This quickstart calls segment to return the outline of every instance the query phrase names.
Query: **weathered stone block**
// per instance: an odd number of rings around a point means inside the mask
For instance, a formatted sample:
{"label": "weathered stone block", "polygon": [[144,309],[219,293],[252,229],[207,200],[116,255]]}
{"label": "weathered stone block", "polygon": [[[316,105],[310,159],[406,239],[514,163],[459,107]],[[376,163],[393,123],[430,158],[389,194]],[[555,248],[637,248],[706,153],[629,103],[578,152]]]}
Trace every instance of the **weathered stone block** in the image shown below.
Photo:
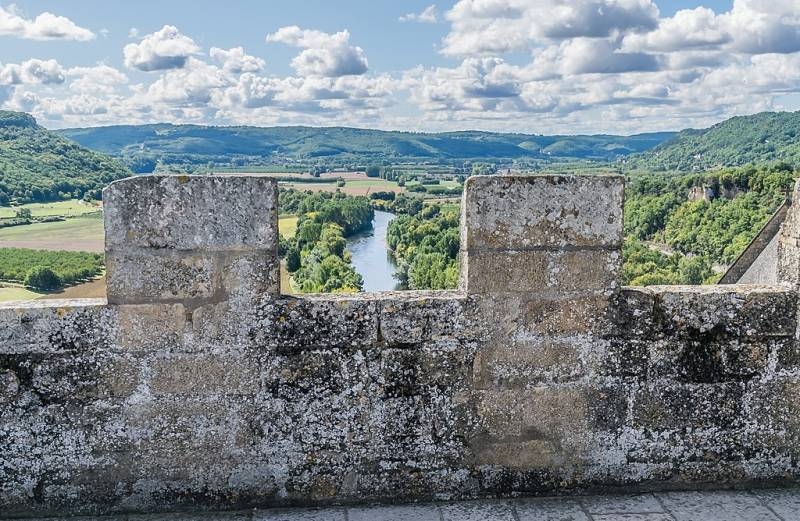
{"label": "weathered stone block", "polygon": [[390,346],[412,345],[431,340],[474,338],[476,324],[467,315],[467,307],[470,305],[464,297],[456,292],[409,292],[401,297],[383,298],[380,303],[380,326],[382,339]]}
{"label": "weathered stone block", "polygon": [[476,451],[475,463],[479,465],[488,465],[511,469],[557,469],[567,465],[574,464],[573,455],[565,454],[553,441],[546,439],[534,439],[526,440],[504,441],[500,440],[483,443]]}
{"label": "weathered stone block", "polygon": [[476,354],[475,363],[475,387],[479,389],[524,389],[547,383],[553,383],[574,381],[583,376],[585,372],[581,347],[577,345],[581,342],[575,339],[562,341],[546,339],[523,342],[497,342],[485,347]]}
{"label": "weathered stone block", "polygon": [[744,397],[743,401],[747,415],[747,427],[752,437],[748,439],[751,451],[776,451],[780,454],[800,450],[800,379],[794,375],[787,375],[752,383]]}
{"label": "weathered stone block", "polygon": [[208,461],[208,456],[215,458],[233,458],[244,453],[258,441],[258,435],[253,429],[256,407],[252,400],[240,399],[231,400],[230,395],[222,394],[217,395],[200,392],[192,395],[156,394],[142,395],[128,401],[120,412],[119,419],[125,430],[117,433],[125,442],[122,450],[141,449],[140,457],[151,460],[135,467],[151,473],[156,471],[158,462],[171,461],[169,467],[180,472],[191,472],[204,467]]}
{"label": "weathered stone block", "polygon": [[619,292],[611,297],[609,305],[606,309],[603,335],[607,337],[614,337],[623,339],[634,338],[649,338],[657,334],[654,329],[655,319],[654,313],[655,297],[647,288],[622,288]]}
{"label": "weathered stone block", "polygon": [[253,176],[162,176],[150,175],[133,177],[111,183],[103,193],[106,240],[107,249],[145,248],[155,250],[203,251],[256,249],[274,251],[278,242],[277,213],[278,194],[276,181],[272,178]]}
{"label": "weathered stone block", "polygon": [[543,248],[556,249],[567,247],[596,247],[621,248],[622,238],[623,179],[619,176],[573,176],[547,175],[543,176],[479,176],[469,178],[465,186],[463,203],[465,235],[461,248],[466,251],[487,250],[499,251]]}
{"label": "weathered stone block", "polygon": [[166,250],[161,255],[147,250],[106,251],[107,287],[109,302],[117,304],[127,304],[208,300],[217,296],[221,267],[217,258],[201,253],[179,254]]}
{"label": "weathered stone block", "polygon": [[382,350],[380,354],[380,375],[377,381],[386,396],[390,397],[424,395],[430,394],[432,388],[439,388],[452,392],[458,389],[467,390],[471,385],[474,354],[474,350],[458,344],[421,345],[414,348]]}
{"label": "weathered stone block", "polygon": [[[796,206],[792,205],[789,208],[781,228],[781,236],[794,237],[800,238],[800,212]],[[792,202],[800,200],[800,182],[796,181],[793,188]]]}
{"label": "weathered stone block", "polygon": [[[389,462],[396,463],[412,463],[415,467],[436,469],[438,465],[428,460],[432,457],[449,459],[455,455],[454,462],[466,452],[466,445],[462,439],[467,425],[465,418],[466,407],[453,400],[451,396],[431,388],[426,395],[385,395],[369,410],[368,423],[374,425],[371,434],[373,443],[378,450],[372,453]],[[440,440],[436,447],[432,445],[433,440]],[[405,456],[400,456],[399,448]]]}
{"label": "weathered stone block", "polygon": [[794,337],[797,329],[797,314],[793,312],[798,308],[799,301],[797,292],[788,290],[784,291],[762,289],[748,292],[736,324],[728,329],[739,335],[760,337],[771,336],[777,336]]}
{"label": "weathered stone block", "polygon": [[480,391],[476,393],[477,407],[482,434],[479,438],[489,440],[494,438],[541,439],[558,440],[575,448],[582,444],[588,426],[587,421],[586,390],[581,385],[559,386],[546,386],[542,385],[527,390],[494,390]]}
{"label": "weathered stone block", "polygon": [[353,349],[374,345],[378,338],[378,321],[379,313],[378,304],[375,300],[358,296],[332,296],[328,297],[307,297],[302,299],[288,298],[260,305],[253,323],[250,327],[250,339],[258,346],[276,350],[278,354],[288,355],[307,350],[328,348]]}
{"label": "weathered stone block", "polygon": [[462,275],[469,293],[515,292],[524,293],[534,292],[554,294],[561,292],[599,292],[615,290],[617,284],[618,274],[621,267],[621,253],[613,250],[582,250],[558,252],[552,251],[523,251],[494,252],[484,251],[466,253],[467,259],[462,267],[465,271]]}
{"label": "weathered stone block", "polygon": [[[793,339],[781,339],[774,342],[775,349],[777,352],[777,362],[775,365],[775,371],[795,371],[800,368],[800,342]],[[768,365],[765,371],[765,375],[770,375],[772,369],[768,360]]]}
{"label": "weathered stone block", "polygon": [[469,293],[518,292],[546,292],[549,288],[549,253],[542,251],[516,251],[490,252],[470,252],[462,268],[462,278],[466,278],[466,285]]}
{"label": "weathered stone block", "polygon": [[196,395],[209,394],[237,395],[258,393],[259,387],[258,367],[253,364],[254,360],[230,355],[198,354],[164,354],[148,362],[150,377],[146,382],[153,393],[188,394]]}
{"label": "weathered stone block", "polygon": [[[788,229],[785,223],[781,229],[781,234],[778,240],[778,245],[777,280],[781,283],[796,287],[800,285],[800,237],[789,235],[786,231]],[[791,209],[787,216],[792,215]]]}
{"label": "weathered stone block", "polygon": [[239,303],[251,303],[256,297],[278,294],[278,259],[272,252],[264,251],[240,252],[189,253],[171,252],[155,254],[147,250],[113,251],[106,253],[107,277],[107,286],[111,302],[119,304],[136,304],[185,302],[193,305],[230,299],[234,300],[249,299]]}
{"label": "weathered stone block", "polygon": [[[608,379],[588,385],[586,389],[586,400],[588,429],[594,433],[600,431],[620,432],[625,426],[628,421],[631,400],[638,388],[638,380],[634,378],[617,378],[615,379]],[[596,443],[596,436],[591,434],[592,443]]]}
{"label": "weathered stone block", "polygon": [[114,347],[124,351],[133,352],[170,352],[193,349],[185,341],[185,336],[188,331],[187,316],[192,317],[184,306],[179,304],[156,304],[124,305],[114,306],[118,328],[115,340]]}
{"label": "weathered stone block", "polygon": [[680,382],[711,383],[727,381],[745,381],[766,374],[769,370],[770,359],[783,359],[789,363],[794,343],[792,339],[772,339],[751,341],[745,337],[740,339],[726,335],[700,335],[693,339],[668,339],[654,342],[650,345],[648,374],[650,378],[670,378]]}
{"label": "weathered stone block", "polygon": [[0,370],[0,404],[9,403],[16,399],[20,389],[20,383],[16,374],[9,369]]}
{"label": "weathered stone block", "polygon": [[53,353],[67,351],[82,351],[108,348],[112,341],[114,329],[114,319],[113,312],[103,306],[104,302],[94,299],[76,301],[44,300],[40,302],[25,303],[23,307],[17,307],[20,303],[12,302],[0,305],[0,353]]}
{"label": "weathered stone block", "polygon": [[44,403],[72,403],[89,402],[98,399],[123,398],[132,393],[139,381],[139,359],[129,355],[115,354],[105,351],[97,351],[90,353],[75,353],[23,355],[0,355],[0,371],[6,375],[9,388],[16,387],[15,394],[30,393]]}
{"label": "weathered stone block", "polygon": [[222,267],[220,279],[220,287],[226,299],[232,302],[234,306],[249,307],[262,298],[279,294],[279,261],[274,251],[255,250],[245,253],[227,254],[221,261]]}
{"label": "weathered stone block", "polygon": [[294,402],[304,398],[313,399],[317,397],[346,392],[351,385],[365,385],[369,378],[364,354],[359,351],[346,354],[336,349],[315,349],[288,355],[273,355],[265,357],[260,375],[261,381],[261,390],[266,397],[283,399]]}
{"label": "weathered stone block", "polygon": [[278,295],[277,222],[277,188],[274,180],[261,177],[211,176],[142,176],[113,183],[105,192],[107,288],[108,301],[112,303],[143,303],[193,301],[193,305],[230,297],[244,304],[257,298]]}
{"label": "weathered stone block", "polygon": [[617,289],[618,283],[618,277],[622,262],[622,255],[620,251],[614,250],[578,250],[576,251],[554,252],[550,254],[548,268],[548,287],[556,291],[577,292],[588,292],[595,291],[611,293]]}
{"label": "weathered stone block", "polygon": [[591,345],[591,349],[586,355],[586,360],[590,373],[601,376],[626,377],[633,377],[648,378],[648,372],[650,355],[649,351],[650,341],[627,339],[612,338],[601,340],[594,340]]}
{"label": "weathered stone block", "polygon": [[635,394],[633,409],[633,425],[654,430],[669,430],[693,428],[708,428],[729,429],[744,421],[742,400],[745,392],[745,384],[738,382],[731,382],[708,384],[681,383],[668,381],[655,381],[642,386]]}
{"label": "weathered stone block", "polygon": [[604,330],[606,311],[609,305],[608,299],[601,295],[591,295],[560,298],[532,298],[526,301],[523,307],[523,321],[519,335],[544,337],[566,335],[580,335],[590,333],[598,333]]}
{"label": "weathered stone block", "polygon": [[648,288],[655,294],[655,311],[660,322],[657,327],[668,333],[692,337],[701,334],[717,334],[722,333],[745,336],[791,336],[795,335],[796,317],[792,311],[797,305],[797,295],[791,291],[749,286],[724,285],[720,286],[665,286]]}
{"label": "weathered stone block", "polygon": [[[590,437],[588,432],[586,394],[579,388],[540,388],[524,391],[486,391],[479,395],[477,409],[482,428],[469,441],[477,463],[481,465],[499,465],[517,468],[557,470],[566,466],[579,465],[584,463]],[[515,464],[509,456],[513,450],[517,450],[519,455]]]}

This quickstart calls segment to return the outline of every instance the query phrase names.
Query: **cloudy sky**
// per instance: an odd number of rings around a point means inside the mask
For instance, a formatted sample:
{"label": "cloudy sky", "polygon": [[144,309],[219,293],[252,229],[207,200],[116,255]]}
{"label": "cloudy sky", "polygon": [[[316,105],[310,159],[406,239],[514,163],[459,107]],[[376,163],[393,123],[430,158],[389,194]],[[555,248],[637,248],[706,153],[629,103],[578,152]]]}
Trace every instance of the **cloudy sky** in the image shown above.
{"label": "cloudy sky", "polygon": [[352,126],[423,131],[478,129],[540,133],[622,133],[704,127],[731,116],[769,110],[800,110],[800,0],[463,0],[433,3],[413,0],[290,0],[250,1],[186,0],[134,1],[83,0],[79,2],[19,0],[14,4],[0,2],[0,108],[31,112],[48,128],[158,122],[220,124]]}

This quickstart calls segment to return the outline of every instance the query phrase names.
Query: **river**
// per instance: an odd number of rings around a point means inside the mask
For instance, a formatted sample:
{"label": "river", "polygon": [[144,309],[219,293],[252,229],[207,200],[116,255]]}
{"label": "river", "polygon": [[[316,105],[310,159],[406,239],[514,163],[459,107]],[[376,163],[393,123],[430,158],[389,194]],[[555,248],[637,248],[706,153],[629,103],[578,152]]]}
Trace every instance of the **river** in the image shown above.
{"label": "river", "polygon": [[396,217],[394,214],[376,210],[372,229],[362,232],[351,237],[347,241],[347,249],[352,253],[352,262],[357,272],[362,276],[364,283],[363,287],[364,291],[389,291],[399,288],[397,280],[393,278],[395,265],[389,253],[386,238],[389,223]]}

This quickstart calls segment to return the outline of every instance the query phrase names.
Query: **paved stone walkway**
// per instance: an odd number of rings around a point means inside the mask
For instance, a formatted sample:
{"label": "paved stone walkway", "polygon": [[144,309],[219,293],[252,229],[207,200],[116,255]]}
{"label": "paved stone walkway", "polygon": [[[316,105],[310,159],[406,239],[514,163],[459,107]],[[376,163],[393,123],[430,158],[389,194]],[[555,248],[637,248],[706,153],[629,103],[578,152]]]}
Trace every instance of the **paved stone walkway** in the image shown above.
{"label": "paved stone walkway", "polygon": [[650,493],[637,495],[528,499],[429,504],[312,509],[254,510],[223,513],[134,515],[91,518],[69,518],[73,521],[103,520],[140,521],[593,521],[800,521],[800,488],[794,489]]}

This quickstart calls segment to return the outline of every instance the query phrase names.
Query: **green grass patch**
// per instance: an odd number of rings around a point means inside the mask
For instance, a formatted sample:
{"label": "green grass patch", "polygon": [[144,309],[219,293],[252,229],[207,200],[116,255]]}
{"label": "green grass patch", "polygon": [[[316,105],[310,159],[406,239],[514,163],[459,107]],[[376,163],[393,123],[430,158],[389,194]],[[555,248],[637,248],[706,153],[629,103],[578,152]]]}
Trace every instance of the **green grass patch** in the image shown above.
{"label": "green grass patch", "polygon": [[23,287],[15,286],[8,286],[6,287],[0,287],[0,302],[18,301],[25,300],[31,300],[39,298],[44,294],[35,292]]}
{"label": "green grass patch", "polygon": [[286,239],[293,238],[296,232],[298,220],[298,216],[286,216],[280,218],[278,223],[279,229],[279,233]]}
{"label": "green grass patch", "polygon": [[377,178],[373,178],[371,179],[345,180],[348,186],[359,187],[372,187],[390,189],[398,187],[396,182]]}
{"label": "green grass patch", "polygon": [[440,203],[441,211],[444,212],[459,212],[460,210],[460,204],[458,203]]}
{"label": "green grass patch", "polygon": [[36,249],[102,252],[104,248],[104,230],[102,216],[83,216],[63,221],[31,224],[0,229],[0,248],[5,247],[27,248]]}
{"label": "green grass patch", "polygon": [[49,203],[33,203],[17,206],[6,206],[0,207],[0,218],[11,218],[15,217],[17,211],[23,209],[30,209],[32,217],[61,216],[76,216],[99,211],[101,207],[76,200],[68,200]]}

